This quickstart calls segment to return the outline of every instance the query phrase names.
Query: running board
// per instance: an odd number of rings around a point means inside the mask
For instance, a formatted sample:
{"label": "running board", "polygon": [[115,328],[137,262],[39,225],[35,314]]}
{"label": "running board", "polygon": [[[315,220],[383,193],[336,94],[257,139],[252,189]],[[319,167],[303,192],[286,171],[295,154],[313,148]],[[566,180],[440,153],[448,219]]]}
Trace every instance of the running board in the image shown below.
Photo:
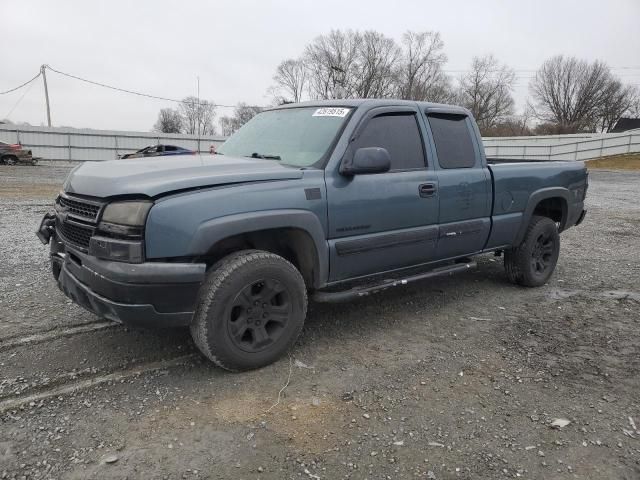
{"label": "running board", "polygon": [[472,269],[477,267],[477,262],[471,262],[442,267],[422,273],[403,278],[393,279],[386,279],[377,284],[357,287],[347,290],[333,292],[321,291],[315,292],[312,297],[314,301],[323,303],[347,301],[394,287],[403,286],[415,281],[458,273]]}

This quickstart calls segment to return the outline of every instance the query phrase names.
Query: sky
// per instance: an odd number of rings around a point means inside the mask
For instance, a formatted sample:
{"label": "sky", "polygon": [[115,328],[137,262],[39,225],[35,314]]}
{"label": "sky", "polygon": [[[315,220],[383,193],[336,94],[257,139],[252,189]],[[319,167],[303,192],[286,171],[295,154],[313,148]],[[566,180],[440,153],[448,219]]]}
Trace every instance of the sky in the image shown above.
{"label": "sky", "polygon": [[[514,94],[518,111],[525,106],[530,78],[544,60],[556,54],[572,55],[589,61],[604,60],[623,81],[640,86],[640,0],[447,0],[373,0],[177,1],[0,0],[3,39],[0,43],[0,92],[10,89],[35,76],[42,64],[91,80],[153,95],[177,99],[196,94],[199,77],[200,97],[228,106],[242,101],[254,105],[270,105],[272,98],[268,92],[276,66],[284,59],[298,57],[309,42],[332,29],[376,30],[399,41],[404,31],[440,31],[448,61],[445,67],[454,77],[469,68],[473,56],[492,54],[516,71],[517,80]],[[140,131],[150,131],[161,108],[176,106],[171,102],[142,98],[86,84],[49,71],[47,75],[53,126]],[[46,124],[44,90],[41,79],[22,89],[0,97],[0,118],[35,125]],[[218,116],[233,113],[231,108],[218,108]]]}

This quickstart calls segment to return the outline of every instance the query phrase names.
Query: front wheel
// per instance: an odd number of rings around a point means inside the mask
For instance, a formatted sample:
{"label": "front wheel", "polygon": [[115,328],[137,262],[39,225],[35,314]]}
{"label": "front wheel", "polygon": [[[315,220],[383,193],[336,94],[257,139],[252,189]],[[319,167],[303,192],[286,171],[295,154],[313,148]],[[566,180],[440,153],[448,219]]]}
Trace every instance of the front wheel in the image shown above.
{"label": "front wheel", "polygon": [[527,230],[523,241],[518,247],[505,251],[504,262],[505,270],[510,281],[517,284],[530,287],[537,287],[545,284],[553,273],[559,256],[560,246],[560,238],[556,223],[549,217],[533,216]]}
{"label": "front wheel", "polygon": [[195,343],[204,355],[219,366],[232,371],[250,370],[270,364],[286,353],[301,332],[306,315],[307,305],[306,287],[300,272],[286,259],[268,252],[256,250],[246,250],[231,254],[218,262],[212,267],[200,291],[191,331]]}

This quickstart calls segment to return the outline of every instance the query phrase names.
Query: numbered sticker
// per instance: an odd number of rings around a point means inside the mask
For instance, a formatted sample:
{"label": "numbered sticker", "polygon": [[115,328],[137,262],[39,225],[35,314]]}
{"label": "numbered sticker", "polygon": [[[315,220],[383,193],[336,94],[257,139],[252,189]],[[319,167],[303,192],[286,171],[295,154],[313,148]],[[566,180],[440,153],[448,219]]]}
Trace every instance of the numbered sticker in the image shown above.
{"label": "numbered sticker", "polygon": [[344,108],[329,107],[327,108],[320,108],[316,110],[313,114],[314,117],[319,116],[345,117],[349,113],[350,109]]}

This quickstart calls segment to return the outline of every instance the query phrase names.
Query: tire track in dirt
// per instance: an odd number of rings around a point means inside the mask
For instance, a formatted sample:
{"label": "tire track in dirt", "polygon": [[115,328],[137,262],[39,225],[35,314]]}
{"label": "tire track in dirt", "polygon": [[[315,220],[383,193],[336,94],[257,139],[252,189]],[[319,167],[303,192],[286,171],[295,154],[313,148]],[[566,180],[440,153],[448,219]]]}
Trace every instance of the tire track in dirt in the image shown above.
{"label": "tire track in dirt", "polygon": [[0,344],[0,402],[15,398],[41,394],[48,391],[106,376],[160,362],[170,362],[174,359],[196,354],[194,347],[185,331],[160,331],[156,332],[129,330],[113,322],[100,321],[19,337],[14,337]]}
{"label": "tire track in dirt", "polygon": [[184,365],[198,357],[198,353],[191,353],[170,359],[140,364],[128,369],[117,370],[107,374],[94,375],[94,376],[56,385],[46,389],[33,393],[23,394],[0,400],[0,414],[19,408],[22,405],[34,402],[39,402],[54,397],[68,394],[93,387],[104,383],[113,382],[156,371]]}
{"label": "tire track in dirt", "polygon": [[66,328],[49,330],[44,332],[40,332],[24,336],[14,336],[0,341],[0,352],[23,346],[38,344],[44,342],[61,338],[107,329],[120,327],[123,328],[121,324],[109,321],[98,321],[94,322],[81,324]]}

